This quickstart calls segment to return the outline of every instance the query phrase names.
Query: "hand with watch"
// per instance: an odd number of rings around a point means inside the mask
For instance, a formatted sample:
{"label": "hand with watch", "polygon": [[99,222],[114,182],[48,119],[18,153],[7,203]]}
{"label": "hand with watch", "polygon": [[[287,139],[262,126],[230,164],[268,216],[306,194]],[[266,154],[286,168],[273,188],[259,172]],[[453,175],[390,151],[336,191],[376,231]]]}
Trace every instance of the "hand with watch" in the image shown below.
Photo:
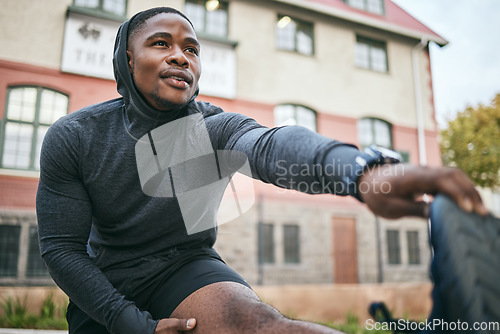
{"label": "hand with watch", "polygon": [[488,212],[483,203],[479,194],[470,180],[463,171],[456,168],[442,167],[432,167],[404,164],[399,153],[376,146],[370,146],[361,152],[356,161],[353,176],[346,180],[352,195],[365,203],[374,214],[387,218],[399,218],[405,216],[415,216],[427,218],[429,213],[429,203],[423,200],[423,194],[434,195],[439,193],[449,196],[466,212],[474,212],[485,216]]}

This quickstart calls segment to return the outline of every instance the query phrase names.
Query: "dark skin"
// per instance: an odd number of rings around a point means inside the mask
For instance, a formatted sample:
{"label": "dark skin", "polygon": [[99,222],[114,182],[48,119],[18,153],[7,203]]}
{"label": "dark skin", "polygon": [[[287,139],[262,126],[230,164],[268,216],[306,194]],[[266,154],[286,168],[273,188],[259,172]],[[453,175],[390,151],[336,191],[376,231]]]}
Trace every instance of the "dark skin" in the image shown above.
{"label": "dark skin", "polygon": [[[168,13],[161,13],[147,20],[145,27],[139,30],[129,41],[128,57],[130,70],[136,86],[149,105],[155,109],[167,112],[188,102],[196,91],[201,72],[199,53],[200,49],[193,29],[189,23],[179,15]],[[331,329],[315,324],[287,319],[267,304],[261,302],[255,293],[244,285],[232,282],[219,282],[203,287],[190,295],[176,308],[170,318],[160,319],[154,334],[167,334],[184,332],[201,333],[339,333]],[[375,168],[361,176],[358,183],[362,198],[373,213],[386,218],[398,218],[406,216],[428,217],[428,204],[421,200],[423,194],[446,194],[456,201],[461,208],[468,212],[473,211],[483,215],[488,213],[472,183],[461,170],[450,168],[435,168],[406,165],[383,165]]]}
{"label": "dark skin", "polygon": [[138,31],[129,41],[127,54],[129,59],[129,66],[135,85],[149,105],[157,110],[168,111],[189,101],[196,91],[201,73],[201,65],[199,56],[200,48],[194,31],[188,22],[179,15],[162,13],[151,18],[146,21],[146,26]]}
{"label": "dark skin", "polygon": [[361,191],[361,197],[373,213],[382,217],[393,219],[409,216],[428,218],[429,210],[428,204],[421,199],[423,194],[435,195],[439,193],[449,196],[466,212],[475,212],[484,216],[488,212],[473,184],[463,171],[455,168],[437,168],[408,165],[383,165],[360,177],[359,183],[366,184],[366,192]]}

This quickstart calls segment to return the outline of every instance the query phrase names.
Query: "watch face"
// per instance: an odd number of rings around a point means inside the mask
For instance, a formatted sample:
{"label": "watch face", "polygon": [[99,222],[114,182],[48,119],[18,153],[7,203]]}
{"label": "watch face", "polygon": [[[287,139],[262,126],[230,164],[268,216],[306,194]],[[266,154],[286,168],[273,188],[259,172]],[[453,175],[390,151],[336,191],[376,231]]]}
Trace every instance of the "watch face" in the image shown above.
{"label": "watch face", "polygon": [[391,163],[399,163],[403,161],[401,154],[397,152],[387,148],[374,145],[371,145],[369,148],[375,152],[381,155],[382,161],[384,163],[390,164]]}

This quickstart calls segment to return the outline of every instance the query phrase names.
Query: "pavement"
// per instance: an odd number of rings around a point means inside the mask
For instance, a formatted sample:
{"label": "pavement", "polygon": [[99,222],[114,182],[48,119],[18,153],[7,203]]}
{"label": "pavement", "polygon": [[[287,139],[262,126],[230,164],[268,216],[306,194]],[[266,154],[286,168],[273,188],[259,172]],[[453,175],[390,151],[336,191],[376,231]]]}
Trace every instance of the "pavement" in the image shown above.
{"label": "pavement", "polygon": [[68,334],[68,330],[49,330],[29,329],[18,329],[4,328],[0,328],[0,334]]}

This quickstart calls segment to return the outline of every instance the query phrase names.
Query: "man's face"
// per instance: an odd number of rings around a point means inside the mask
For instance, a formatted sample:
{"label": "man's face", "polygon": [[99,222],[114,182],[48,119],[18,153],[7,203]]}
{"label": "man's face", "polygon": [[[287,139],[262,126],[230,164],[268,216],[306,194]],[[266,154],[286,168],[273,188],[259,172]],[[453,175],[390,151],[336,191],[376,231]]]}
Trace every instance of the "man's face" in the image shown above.
{"label": "man's face", "polygon": [[167,111],[188,102],[196,91],[201,71],[201,67],[199,55],[200,47],[193,29],[189,23],[180,15],[169,13],[161,13],[148,19],[143,27],[130,38],[128,47],[129,67],[137,88],[149,104],[155,109]]}

